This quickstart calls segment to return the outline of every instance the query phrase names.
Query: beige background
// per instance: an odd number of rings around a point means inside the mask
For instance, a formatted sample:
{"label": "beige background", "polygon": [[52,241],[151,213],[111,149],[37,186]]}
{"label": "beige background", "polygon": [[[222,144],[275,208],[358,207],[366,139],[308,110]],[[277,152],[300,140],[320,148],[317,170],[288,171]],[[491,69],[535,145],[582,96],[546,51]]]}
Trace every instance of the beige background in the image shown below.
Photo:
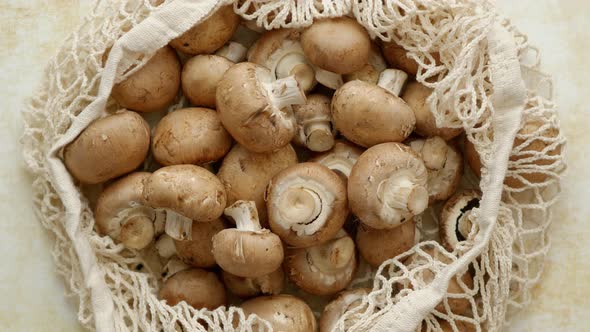
{"label": "beige background", "polygon": [[[29,94],[41,75],[45,63],[68,33],[90,9],[90,0],[0,0],[0,99],[2,106],[0,113],[0,251],[3,262],[0,271],[0,331],[78,331],[75,299],[65,296],[63,279],[55,273],[50,251],[51,243],[32,214],[30,180],[23,169],[18,142],[22,129],[19,111],[23,99]],[[590,255],[590,228],[587,224],[590,208],[587,197],[590,190],[590,181],[585,173],[590,167],[590,113],[587,103],[590,93],[588,71],[590,52],[590,25],[586,19],[590,9],[590,2],[582,0],[497,0],[499,8],[518,25],[542,51],[545,69],[554,75],[556,82],[557,101],[561,106],[563,127],[569,139],[570,170],[564,185],[564,196],[558,207],[552,230],[553,244],[543,281],[535,291],[536,297],[533,303],[513,326],[512,331],[588,331],[590,311],[590,260],[585,258]]]}

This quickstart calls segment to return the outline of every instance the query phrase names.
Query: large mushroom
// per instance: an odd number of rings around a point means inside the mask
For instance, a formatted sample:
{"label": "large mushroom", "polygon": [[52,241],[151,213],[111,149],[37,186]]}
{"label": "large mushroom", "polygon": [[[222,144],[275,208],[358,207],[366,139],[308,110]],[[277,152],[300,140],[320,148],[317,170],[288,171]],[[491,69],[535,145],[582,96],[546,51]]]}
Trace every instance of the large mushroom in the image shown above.
{"label": "large mushroom", "polygon": [[294,247],[307,247],[314,246],[333,238],[342,227],[348,215],[348,207],[346,195],[346,187],[342,179],[328,168],[318,163],[302,163],[290,167],[282,171],[273,178],[268,187],[266,196],[269,221],[272,231],[279,236],[287,244]]}
{"label": "large mushroom", "polygon": [[395,257],[411,249],[417,242],[418,231],[416,227],[416,223],[411,220],[391,229],[375,229],[365,225],[361,224],[357,227],[356,243],[360,254],[371,266],[378,267],[387,260]]}
{"label": "large mushroom", "polygon": [[366,150],[359,158],[353,168],[348,180],[348,196],[351,210],[362,222],[371,227],[379,229],[396,227],[403,223],[411,220],[413,216],[421,213],[428,207],[428,197],[427,184],[428,174],[423,162],[409,147],[399,143],[383,143]]}
{"label": "large mushroom", "polygon": [[149,151],[150,139],[150,128],[146,121],[137,113],[123,110],[92,122],[75,140],[64,148],[64,162],[68,170],[78,181],[88,184],[97,184],[126,174],[138,168],[144,161]]}
{"label": "large mushroom", "polygon": [[213,245],[212,238],[226,227],[221,219],[217,219],[206,223],[193,221],[191,232],[190,240],[186,239],[181,241],[177,240],[174,241],[176,254],[182,261],[191,266],[202,268],[209,268],[215,266],[216,262],[212,252]]}
{"label": "large mushroom", "polygon": [[[275,331],[304,332],[317,332],[317,323],[313,313],[309,306],[302,300],[294,296],[283,294],[284,295],[264,296],[255,298],[242,303],[241,307],[246,315],[254,314],[270,323],[271,327]],[[260,327],[257,325],[252,328]]]}
{"label": "large mushroom", "polygon": [[291,105],[301,104],[305,103],[305,96],[296,79],[292,76],[273,81],[273,77],[269,70],[261,66],[247,62],[234,65],[226,72],[218,86],[216,97],[217,111],[224,126],[237,142],[249,150],[260,153],[273,151],[287,145],[293,138],[296,128],[295,119],[293,115]]}
{"label": "large mushroom", "polygon": [[357,146],[343,139],[335,141],[334,147],[331,150],[318,155],[308,161],[319,163],[329,168],[343,178],[347,180],[354,165],[364,150]]}
{"label": "large mushroom", "polygon": [[338,296],[327,305],[325,307],[321,315],[319,326],[319,332],[331,332],[335,331],[337,323],[344,313],[359,307],[362,303],[364,297],[368,296],[371,290],[367,288],[360,288],[356,289],[352,289],[344,291],[338,294]]}
{"label": "large mushroom", "polygon": [[216,55],[197,55],[187,61],[183,67],[181,76],[182,88],[183,93],[192,105],[212,108],[216,108],[216,95],[217,87],[224,74],[234,63],[224,57]]}
{"label": "large mushroom", "polygon": [[330,106],[331,101],[329,97],[319,94],[307,95],[307,102],[303,105],[299,105],[293,106],[293,111],[297,124],[297,132],[294,138],[294,142],[307,148],[312,151],[319,152],[323,152],[329,150],[333,147],[334,143],[335,130],[332,121]]}
{"label": "large mushroom", "polygon": [[465,190],[454,195],[445,203],[441,211],[439,222],[439,230],[441,242],[445,249],[451,252],[455,249],[459,242],[467,240],[473,228],[478,226],[473,224],[471,218],[474,209],[479,207],[481,197],[481,193],[476,190]]}
{"label": "large mushroom", "polygon": [[269,274],[254,278],[249,278],[236,276],[225,271],[222,271],[222,276],[224,283],[229,290],[235,295],[242,298],[248,298],[261,295],[277,295],[281,293],[284,287],[285,281],[284,273],[282,268],[279,268]]}
{"label": "large mushroom", "polygon": [[181,271],[176,273],[165,281],[159,293],[160,298],[166,301],[168,305],[173,306],[183,301],[190,305],[197,310],[205,308],[210,310],[214,310],[218,307],[226,305],[226,294],[223,285],[214,273],[204,270],[195,268]]}

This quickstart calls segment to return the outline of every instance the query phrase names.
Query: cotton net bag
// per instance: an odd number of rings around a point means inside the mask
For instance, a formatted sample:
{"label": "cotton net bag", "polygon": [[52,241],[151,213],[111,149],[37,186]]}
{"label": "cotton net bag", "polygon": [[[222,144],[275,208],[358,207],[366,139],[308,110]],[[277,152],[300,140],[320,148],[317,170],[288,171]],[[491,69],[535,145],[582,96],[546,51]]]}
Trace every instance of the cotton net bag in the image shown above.
{"label": "cotton net bag", "polygon": [[[538,283],[549,246],[547,229],[552,218],[551,207],[558,198],[560,175],[565,169],[565,140],[561,133],[552,96],[552,79],[539,70],[539,52],[527,43],[527,38],[497,13],[491,0],[242,0],[232,5],[238,14],[266,29],[307,27],[317,18],[348,15],[357,19],[375,39],[397,42],[420,65],[416,80],[435,90],[428,101],[438,126],[462,128],[482,159],[481,182],[472,176],[471,184],[480,187],[483,194],[479,208],[469,217],[475,225],[468,239],[450,253],[434,241],[428,241],[436,231],[436,223],[421,221],[422,242],[409,251],[382,264],[372,277],[373,290],[362,304],[344,314],[336,325],[338,331],[495,331],[503,329],[517,311],[531,302],[531,288]],[[101,331],[271,331],[270,325],[253,315],[248,317],[237,307],[197,310],[184,303],[171,307],[158,300],[157,293],[161,280],[157,273],[145,268],[146,263],[141,255],[97,234],[87,193],[75,185],[61,160],[61,152],[90,122],[119,108],[109,97],[113,84],[124,79],[147,61],[156,51],[230,1],[202,0],[169,0],[160,5],[157,0],[97,1],[89,15],[50,61],[41,84],[25,110],[24,154],[28,168],[34,175],[33,190],[36,215],[54,239],[53,254],[59,273],[66,278],[71,294],[79,298],[78,318],[85,327]],[[473,285],[460,282],[461,293],[446,294],[449,279],[468,270],[473,272]],[[448,310],[450,302],[458,299],[469,302],[468,315],[457,315]],[[410,254],[421,258],[409,266],[402,263]]]}

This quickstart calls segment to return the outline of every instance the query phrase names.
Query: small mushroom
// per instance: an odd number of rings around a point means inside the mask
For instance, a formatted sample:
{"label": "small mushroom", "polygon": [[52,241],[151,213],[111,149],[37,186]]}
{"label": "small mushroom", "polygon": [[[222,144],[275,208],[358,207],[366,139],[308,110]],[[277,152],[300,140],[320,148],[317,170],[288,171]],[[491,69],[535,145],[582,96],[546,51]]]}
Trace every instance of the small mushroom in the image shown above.
{"label": "small mushroom", "polygon": [[347,82],[355,80],[359,80],[364,81],[368,83],[374,84],[378,84],[381,73],[387,69],[387,64],[382,56],[380,51],[376,45],[372,45],[371,51],[369,55],[368,62],[359,70],[343,76],[344,81]]}
{"label": "small mushroom", "polygon": [[296,79],[292,76],[274,81],[272,75],[268,69],[252,63],[244,62],[232,66],[224,75],[218,86],[216,97],[218,114],[224,126],[236,141],[251,151],[260,153],[273,151],[287,145],[295,135],[296,127],[291,105],[305,104],[305,96]]}
{"label": "small mushroom", "polygon": [[225,157],[217,174],[218,177],[224,185],[227,193],[227,204],[230,205],[239,200],[254,201],[257,209],[261,225],[267,228],[268,224],[267,211],[266,203],[264,198],[267,185],[274,176],[287,167],[297,164],[297,157],[295,152],[291,145],[287,145],[275,151],[266,153],[255,153],[249,151],[237,143]]}
{"label": "small mushroom", "polygon": [[261,227],[259,221],[255,203],[251,201],[238,201],[225,209],[225,214],[236,222],[236,228],[225,229],[213,236],[213,245],[212,252],[218,265],[224,270],[237,276],[251,278],[260,277],[271,273],[280,267],[284,257],[283,248],[280,238],[268,230]]}
{"label": "small mushroom", "polygon": [[332,116],[336,129],[350,141],[363,147],[367,147],[386,142],[400,142],[406,139],[412,132],[416,121],[412,109],[397,95],[402,88],[407,76],[404,72],[388,69],[381,73],[378,85],[373,84],[358,80],[351,81],[345,84],[335,92],[332,101]]}
{"label": "small mushroom", "polygon": [[181,52],[193,55],[213,53],[216,50],[222,47],[225,43],[229,41],[240,23],[240,19],[238,15],[234,13],[232,5],[227,5],[220,8],[214,13],[202,22],[197,24],[180,36],[170,42],[170,45]]}
{"label": "small mushroom", "polygon": [[337,293],[347,287],[350,283],[355,273],[358,262],[357,262],[354,242],[350,236],[342,230],[335,238],[312,247],[302,248],[287,248],[285,259],[283,265],[289,279],[301,289],[309,293],[317,295],[328,295]]}
{"label": "small mushroom", "polygon": [[209,268],[215,266],[216,262],[212,252],[212,240],[213,236],[222,231],[225,227],[223,222],[220,218],[213,221],[205,223],[193,221],[190,240],[174,241],[176,253],[181,260],[190,266],[202,268]]}
{"label": "small mushroom", "polygon": [[137,113],[128,111],[119,111],[119,112],[94,121],[72,142],[64,150],[64,162],[68,170],[78,181],[88,184],[97,184],[131,172],[139,167],[144,161],[149,151],[150,139],[150,128],[146,121]]}
{"label": "small mushroom", "polygon": [[223,127],[216,112],[206,108],[186,108],[171,112],[159,122],[154,132],[152,148],[153,154],[157,162],[165,166],[185,164],[204,164],[218,160],[227,154],[231,147],[232,141],[231,137]]}
{"label": "small mushroom", "polygon": [[100,195],[97,201],[95,213],[96,226],[99,234],[109,236],[114,240],[122,243],[125,247],[138,250],[144,248],[151,243],[154,238],[154,222],[159,216],[154,210],[146,206],[142,196],[143,186],[143,181],[149,177],[151,173],[137,172],[129,175],[109,185]]}
{"label": "small mushroom", "polygon": [[186,62],[183,68],[181,77],[183,93],[192,105],[212,108],[216,108],[216,95],[217,87],[224,74],[234,63],[224,57],[216,55],[197,55]]}
{"label": "small mushroom", "polygon": [[176,273],[166,280],[160,290],[159,295],[161,299],[166,301],[168,305],[173,306],[183,301],[198,310],[205,308],[210,310],[214,310],[218,307],[226,305],[226,294],[223,285],[214,273],[204,270],[195,268],[181,271]]}
{"label": "small mushroom", "polygon": [[161,271],[161,276],[164,282],[165,282],[171,277],[177,273],[183,271],[191,269],[191,266],[188,265],[182,261],[182,260],[175,256],[171,256],[167,261]]}
{"label": "small mushroom", "polygon": [[173,103],[177,96],[180,86],[180,82],[181,64],[175,51],[169,47],[164,47],[156,52],[152,58],[141,68],[123,81],[118,83],[113,87],[112,96],[121,107],[140,112],[154,112],[164,110]]}
{"label": "small mushroom", "polygon": [[284,170],[277,174],[269,183],[266,196],[269,221],[272,231],[276,234],[288,245],[300,248],[314,246],[333,238],[342,227],[348,215],[348,207],[346,195],[346,187],[342,179],[328,168],[320,164],[314,163],[300,163]]}
{"label": "small mushroom", "polygon": [[336,141],[333,148],[331,150],[321,154],[309,160],[311,162],[319,163],[329,168],[333,171],[340,175],[343,179],[347,180],[353,167],[362,153],[363,153],[363,149],[345,140],[341,139]]}
{"label": "small mushroom", "polygon": [[223,186],[214,174],[201,167],[193,165],[175,165],[161,168],[152,174],[144,183],[143,197],[148,206],[166,212],[166,220],[165,231],[168,235],[177,240],[191,239],[193,220],[200,222],[212,222],[221,216],[226,205],[226,194]]}
{"label": "small mushroom", "polygon": [[330,108],[330,98],[320,94],[307,95],[307,102],[303,105],[299,105],[293,106],[293,111],[298,127],[297,132],[294,138],[294,142],[298,144],[306,147],[312,151],[323,152],[331,149],[334,144],[335,131],[332,124],[332,120]]}
{"label": "small mushroom", "polygon": [[449,252],[453,252],[459,242],[464,241],[468,238],[470,233],[475,226],[477,230],[477,225],[472,224],[471,216],[474,209],[479,207],[481,196],[480,192],[473,190],[466,190],[452,196],[444,205],[441,211],[439,222],[439,231],[442,244]]}
{"label": "small mushroom", "polygon": [[225,271],[222,271],[222,277],[225,285],[232,293],[241,298],[248,298],[261,295],[277,295],[281,293],[284,287],[284,273],[281,267],[269,274],[254,278],[247,278],[236,276]]}
{"label": "small mushroom", "polygon": [[163,233],[157,238],[155,245],[156,250],[159,256],[164,259],[169,259],[176,254],[175,240],[167,234]]}
{"label": "small mushroom", "polygon": [[423,212],[428,207],[428,197],[427,184],[428,174],[423,162],[409,147],[399,143],[383,143],[368,149],[360,156],[353,168],[348,180],[348,197],[352,213],[358,217],[364,224],[377,229],[394,228],[405,222],[410,221],[412,217]]}
{"label": "small mushroom", "polygon": [[[309,306],[302,300],[294,296],[283,294],[284,295],[262,296],[243,302],[241,306],[246,316],[253,314],[270,323],[273,331],[306,332],[313,332],[317,331],[317,323],[313,313]],[[252,328],[254,330],[261,327],[256,324]]]}
{"label": "small mushroom", "polygon": [[403,94],[402,93],[402,98],[413,111],[416,121],[416,133],[424,137],[431,137],[438,136],[448,141],[464,132],[462,128],[441,128],[437,127],[435,118],[430,109],[427,99],[432,93],[432,89],[414,81],[407,84]]}
{"label": "small mushroom", "polygon": [[418,233],[415,221],[408,221],[395,228],[389,229],[375,229],[365,225],[361,224],[357,227],[356,243],[360,254],[371,266],[378,267],[384,262],[401,254],[411,249],[418,241],[416,241]]}
{"label": "small mushroom", "polygon": [[347,17],[337,17],[316,20],[313,24],[302,32],[301,37],[301,44],[307,59],[316,66],[328,71],[339,74],[347,74],[360,70],[368,61],[371,48],[371,41],[368,33],[355,19]]}
{"label": "small mushroom", "polygon": [[338,296],[327,305],[325,307],[321,315],[319,326],[319,332],[334,332],[338,321],[342,316],[346,312],[354,309],[361,305],[364,297],[368,296],[371,290],[367,288],[358,288],[344,291],[338,294]]}

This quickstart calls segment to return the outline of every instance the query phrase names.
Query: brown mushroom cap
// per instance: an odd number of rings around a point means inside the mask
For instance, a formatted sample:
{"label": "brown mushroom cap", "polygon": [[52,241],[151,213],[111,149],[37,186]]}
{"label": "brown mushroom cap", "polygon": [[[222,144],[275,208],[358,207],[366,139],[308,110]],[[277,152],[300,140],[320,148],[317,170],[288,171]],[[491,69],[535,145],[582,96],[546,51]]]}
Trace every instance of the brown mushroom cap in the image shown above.
{"label": "brown mushroom cap", "polygon": [[183,68],[181,76],[182,88],[183,93],[192,105],[211,108],[216,108],[216,95],[217,87],[223,75],[234,63],[224,57],[216,55],[197,55],[186,62]]}
{"label": "brown mushroom cap", "polygon": [[201,54],[211,53],[218,49],[228,42],[236,30],[240,22],[240,18],[233,10],[233,5],[227,5],[219,8],[216,12],[200,23],[194,26],[183,34],[170,42],[170,45],[181,52],[194,55]]}
{"label": "brown mushroom cap", "polygon": [[94,121],[71,143],[64,150],[64,162],[68,170],[78,181],[89,184],[97,184],[123,175],[137,169],[144,161],[149,151],[150,139],[150,128],[146,121],[137,113],[128,111],[121,111]]}
{"label": "brown mushroom cap", "polygon": [[332,114],[334,123],[338,131],[349,140],[359,145],[367,147],[386,142],[400,142],[406,139],[414,129],[415,118],[411,108],[400,98],[392,94],[380,86],[357,80],[346,83],[337,90],[332,100]]}
{"label": "brown mushroom cap", "polygon": [[368,288],[358,288],[344,291],[338,294],[338,296],[327,305],[325,307],[321,315],[319,326],[319,332],[332,332],[335,330],[336,324],[342,315],[347,311],[354,309],[362,303],[363,297],[367,296],[372,291]]}
{"label": "brown mushroom cap", "polygon": [[382,50],[384,58],[391,67],[400,69],[413,76],[416,76],[418,69],[418,64],[411,58],[407,57],[407,53],[405,49],[393,42],[387,43],[382,43]]}
{"label": "brown mushroom cap", "polygon": [[439,231],[442,245],[451,253],[460,241],[465,241],[468,237],[473,227],[477,227],[477,225],[473,225],[469,217],[474,208],[478,208],[481,197],[481,193],[476,190],[465,190],[454,195],[445,203],[441,211],[439,222]]}
{"label": "brown mushroom cap", "polygon": [[206,268],[212,267],[216,264],[215,259],[212,253],[212,240],[213,236],[221,231],[225,228],[223,221],[218,219],[207,223],[193,222],[191,239],[180,241],[176,240],[174,241],[177,255],[181,260],[187,264],[195,267]]}
{"label": "brown mushroom cap", "polygon": [[165,282],[160,290],[159,294],[160,298],[166,301],[168,305],[173,306],[183,301],[190,305],[197,310],[205,308],[213,310],[220,306],[226,305],[226,296],[224,287],[215,274],[201,269],[190,269],[176,273]]}
{"label": "brown mushroom cap", "polygon": [[306,56],[312,63],[325,70],[340,74],[348,74],[359,70],[367,63],[371,47],[371,40],[366,30],[354,19],[347,17],[338,17],[317,20],[308,28],[303,31],[301,35],[301,43]]}
{"label": "brown mushroom cap", "polygon": [[317,331],[317,324],[313,313],[307,304],[298,298],[293,296],[284,294],[285,295],[264,296],[255,298],[242,303],[241,307],[246,315],[255,314],[259,317],[269,322],[274,331],[305,332],[313,332]]}
{"label": "brown mushroom cap", "polygon": [[293,106],[293,112],[298,125],[297,133],[294,138],[295,143],[305,146],[312,151],[321,152],[330,150],[334,144],[335,131],[332,124],[332,120],[330,106],[331,101],[329,97],[319,94],[307,95],[307,102],[303,105],[299,105]]}
{"label": "brown mushroom cap", "polygon": [[287,145],[294,136],[296,128],[295,121],[291,108],[292,104],[301,104],[305,102],[305,96],[299,87],[297,81],[292,77],[279,80],[273,82],[271,74],[268,69],[252,63],[244,62],[232,66],[224,75],[218,86],[216,97],[219,117],[224,126],[236,141],[251,151],[260,153],[273,151]]}
{"label": "brown mushroom cap", "polygon": [[237,143],[225,157],[217,174],[218,177],[224,185],[227,193],[227,205],[231,205],[238,200],[254,201],[258,212],[261,225],[267,228],[268,223],[266,203],[264,197],[266,188],[271,179],[282,170],[290,166],[297,164],[297,157],[295,152],[291,145],[287,145],[275,151],[267,153],[255,153],[249,151]]}
{"label": "brown mushroom cap", "polygon": [[184,164],[203,164],[218,160],[225,156],[231,147],[232,141],[231,137],[223,127],[216,112],[206,108],[186,108],[171,112],[162,119],[155,128],[152,149],[154,157],[158,163],[166,166]]}
{"label": "brown mushroom cap", "polygon": [[416,119],[416,125],[415,132],[424,137],[429,137],[438,136],[448,141],[464,132],[462,128],[441,128],[437,127],[435,117],[431,112],[426,99],[432,94],[432,89],[425,86],[415,81],[407,83],[402,98],[413,111]]}
{"label": "brown mushroom cap", "polygon": [[452,328],[454,327],[448,322],[443,320],[439,320],[440,327],[442,331],[443,332],[475,332],[476,330],[475,326],[472,324],[465,322],[457,320],[454,320],[456,330]]}
{"label": "brown mushroom cap", "polygon": [[373,44],[369,55],[368,62],[359,70],[343,76],[345,82],[356,80],[360,80],[369,83],[374,84],[378,83],[381,72],[387,69],[387,65],[383,57],[382,57],[380,49],[375,45]]}
{"label": "brown mushroom cap", "polygon": [[247,298],[261,295],[277,295],[281,293],[284,287],[284,273],[281,267],[270,274],[255,278],[246,278],[233,275],[225,271],[222,271],[222,276],[225,286],[235,295],[242,298]]}
{"label": "brown mushroom cap", "polygon": [[411,219],[415,215],[419,214],[425,210],[428,204],[428,192],[426,188],[428,173],[422,161],[409,147],[399,143],[383,143],[366,150],[359,158],[353,168],[348,180],[348,196],[351,210],[362,222],[371,227],[380,229],[387,228],[394,228]]}
{"label": "brown mushroom cap", "polygon": [[362,224],[357,228],[356,243],[360,254],[371,266],[378,267],[387,260],[395,257],[411,249],[416,243],[416,223],[412,221],[408,221],[395,228],[389,229],[374,229]]}
{"label": "brown mushroom cap", "polygon": [[132,74],[125,80],[117,84],[113,87],[112,96],[122,107],[141,112],[154,112],[163,110],[172,104],[177,96],[180,86],[180,80],[181,64],[175,51],[169,47],[164,47],[156,52],[152,58],[140,69],[136,72]]}
{"label": "brown mushroom cap", "polygon": [[343,139],[335,141],[334,147],[331,150],[318,155],[308,161],[319,163],[329,168],[343,178],[347,180],[354,165],[364,150],[357,146]]}
{"label": "brown mushroom cap", "polygon": [[302,163],[290,167],[282,171],[273,178],[269,184],[266,195],[269,221],[272,231],[276,234],[288,245],[302,248],[317,245],[334,237],[342,227],[348,215],[348,204],[346,196],[346,187],[342,179],[328,168],[320,164],[314,163]]}

